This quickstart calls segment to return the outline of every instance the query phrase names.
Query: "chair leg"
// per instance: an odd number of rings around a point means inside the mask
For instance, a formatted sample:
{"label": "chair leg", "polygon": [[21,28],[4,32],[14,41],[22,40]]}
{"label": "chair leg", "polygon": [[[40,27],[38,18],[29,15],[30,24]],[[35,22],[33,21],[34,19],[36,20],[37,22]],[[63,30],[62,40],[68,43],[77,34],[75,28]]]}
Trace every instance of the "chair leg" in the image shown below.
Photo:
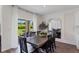
{"label": "chair leg", "polygon": [[23,53],[21,47],[20,49],[20,53]]}
{"label": "chair leg", "polygon": [[52,51],[53,53],[54,51],[54,47],[53,43],[51,47]]}
{"label": "chair leg", "polygon": [[46,53],[48,53],[49,52],[47,48],[46,49]]}
{"label": "chair leg", "polygon": [[55,42],[53,43],[55,50],[56,48],[56,43]]}

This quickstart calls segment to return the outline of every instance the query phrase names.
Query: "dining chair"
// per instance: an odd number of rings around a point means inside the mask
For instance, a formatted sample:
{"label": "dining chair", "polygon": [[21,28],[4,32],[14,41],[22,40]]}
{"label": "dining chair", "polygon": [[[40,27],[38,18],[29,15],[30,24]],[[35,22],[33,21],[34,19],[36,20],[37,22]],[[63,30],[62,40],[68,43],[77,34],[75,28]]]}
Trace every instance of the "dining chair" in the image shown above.
{"label": "dining chair", "polygon": [[52,36],[53,34],[52,41],[56,50],[56,43],[57,33],[57,29],[53,29],[52,32],[53,33]]}
{"label": "dining chair", "polygon": [[53,36],[52,38],[52,35],[48,35],[48,40],[42,47],[47,53],[54,52],[56,48],[55,37]]}
{"label": "dining chair", "polygon": [[26,41],[26,38],[19,37],[19,38],[20,50],[21,53],[28,53]]}
{"label": "dining chair", "polygon": [[49,43],[48,44],[51,52],[54,52],[55,44],[55,39],[56,38],[52,37],[52,35],[48,35],[48,39]]}
{"label": "dining chair", "polygon": [[52,39],[51,35],[48,35],[48,40],[40,47],[47,53],[49,53],[54,52],[54,48],[53,43],[51,40]]}

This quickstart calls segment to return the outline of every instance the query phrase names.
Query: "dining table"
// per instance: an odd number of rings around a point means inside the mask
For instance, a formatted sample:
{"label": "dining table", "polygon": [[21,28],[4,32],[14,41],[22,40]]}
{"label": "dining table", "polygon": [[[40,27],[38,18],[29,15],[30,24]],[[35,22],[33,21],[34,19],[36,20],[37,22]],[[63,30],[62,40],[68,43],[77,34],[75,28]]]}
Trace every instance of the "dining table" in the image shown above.
{"label": "dining table", "polygon": [[35,50],[33,48],[30,44],[36,45],[38,48],[42,46],[48,41],[48,37],[47,36],[43,37],[35,36],[31,36],[33,37],[28,37],[26,38],[27,42],[27,46],[28,52],[31,52]]}

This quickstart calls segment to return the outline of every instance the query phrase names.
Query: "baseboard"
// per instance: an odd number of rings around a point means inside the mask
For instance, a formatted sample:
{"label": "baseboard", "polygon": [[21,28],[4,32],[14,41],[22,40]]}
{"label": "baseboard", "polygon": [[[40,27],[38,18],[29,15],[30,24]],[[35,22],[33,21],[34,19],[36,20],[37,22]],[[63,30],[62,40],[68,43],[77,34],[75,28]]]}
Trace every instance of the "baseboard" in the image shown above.
{"label": "baseboard", "polygon": [[18,48],[16,47],[17,48],[12,48],[5,50],[2,52],[0,53],[6,53],[12,50],[16,50]]}
{"label": "baseboard", "polygon": [[63,39],[58,39],[55,41],[67,44],[74,45],[76,46],[76,44],[71,43],[64,41],[61,40]]}
{"label": "baseboard", "polygon": [[56,41],[57,42],[69,45],[75,46],[76,48],[76,45],[67,43],[66,42]]}

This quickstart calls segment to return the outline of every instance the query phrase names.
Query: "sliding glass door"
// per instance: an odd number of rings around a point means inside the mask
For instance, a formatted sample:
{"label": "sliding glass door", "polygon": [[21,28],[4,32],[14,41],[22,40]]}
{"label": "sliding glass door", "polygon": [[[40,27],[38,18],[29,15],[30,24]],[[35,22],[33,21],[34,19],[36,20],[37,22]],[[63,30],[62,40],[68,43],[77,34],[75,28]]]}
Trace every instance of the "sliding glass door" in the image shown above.
{"label": "sliding glass door", "polygon": [[18,19],[18,36],[23,36],[26,31],[26,20],[22,19]]}
{"label": "sliding glass door", "polygon": [[31,20],[19,19],[18,20],[18,36],[23,36],[24,34],[24,33],[28,32],[33,31],[33,21]]}

